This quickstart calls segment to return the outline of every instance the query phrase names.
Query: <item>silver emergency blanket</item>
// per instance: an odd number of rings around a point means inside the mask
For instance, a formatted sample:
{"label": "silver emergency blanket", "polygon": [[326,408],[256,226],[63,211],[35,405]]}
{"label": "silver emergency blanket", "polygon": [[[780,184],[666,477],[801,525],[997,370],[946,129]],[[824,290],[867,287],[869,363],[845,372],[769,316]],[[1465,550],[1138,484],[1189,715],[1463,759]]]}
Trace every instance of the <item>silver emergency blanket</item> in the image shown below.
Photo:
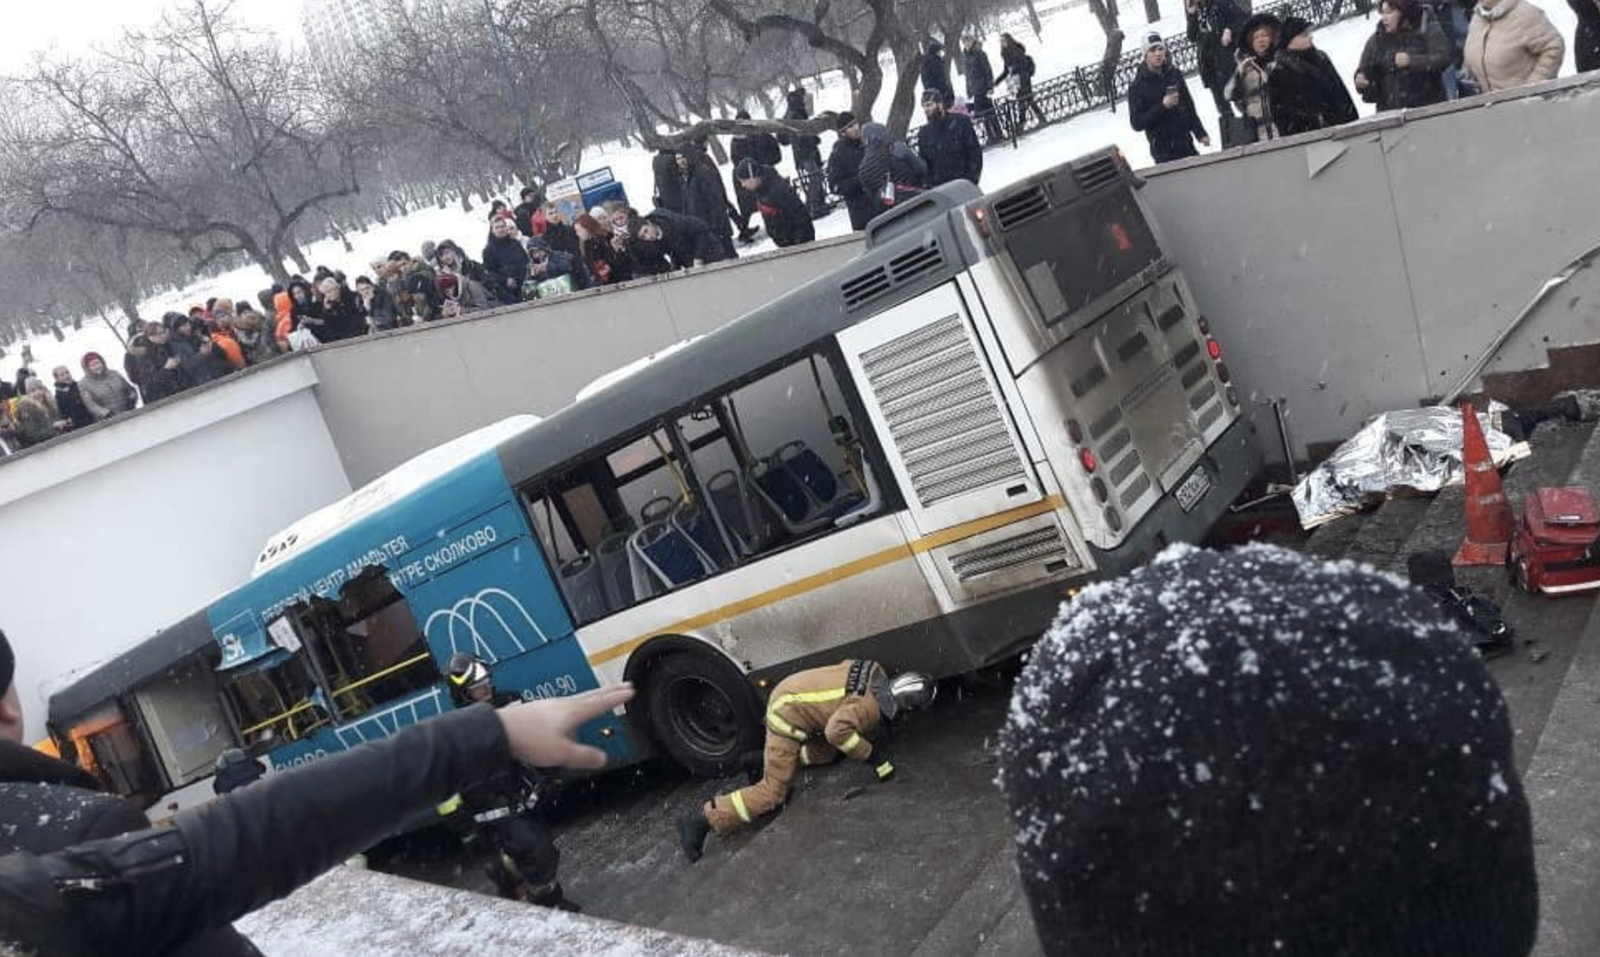
{"label": "silver emergency blanket", "polygon": [[[1295,486],[1291,496],[1303,528],[1308,529],[1354,513],[1396,491],[1408,489],[1427,494],[1463,481],[1462,453],[1463,418],[1460,410],[1446,406],[1386,412],[1375,417]],[[1497,413],[1506,407],[1494,403],[1489,413],[1478,413],[1491,457],[1499,467],[1529,455],[1527,443],[1517,443],[1492,425]]]}

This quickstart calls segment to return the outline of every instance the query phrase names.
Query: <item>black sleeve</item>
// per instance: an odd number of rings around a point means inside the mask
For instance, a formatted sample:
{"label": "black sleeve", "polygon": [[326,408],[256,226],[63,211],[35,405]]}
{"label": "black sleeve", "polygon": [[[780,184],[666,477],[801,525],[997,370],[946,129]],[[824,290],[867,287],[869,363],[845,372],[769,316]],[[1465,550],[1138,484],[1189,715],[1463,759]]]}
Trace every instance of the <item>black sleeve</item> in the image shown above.
{"label": "black sleeve", "polygon": [[173,828],[154,828],[121,838],[87,844],[42,859],[47,866],[76,865],[95,873],[123,876],[122,886],[114,893],[77,895],[65,899],[72,915],[109,955],[164,954],[199,932],[221,926],[300,887],[342,861],[393,833],[416,813],[499,772],[511,759],[503,726],[492,708],[477,705],[408,727],[394,736],[285,772],[178,815]]}
{"label": "black sleeve", "polygon": [[1180,81],[1178,85],[1181,103],[1187,108],[1190,122],[1190,129],[1196,139],[1209,138],[1206,130],[1199,117],[1199,112],[1185,82]]}
{"label": "black sleeve", "polygon": [[830,155],[827,165],[827,178],[834,192],[846,199],[860,197],[864,192],[856,171],[846,171],[841,149],[836,147]]}
{"label": "black sleeve", "polygon": [[967,178],[976,186],[980,181],[983,167],[983,151],[974,127],[970,121],[961,123],[960,134],[966,159]]}
{"label": "black sleeve", "polygon": [[1158,121],[1166,108],[1159,98],[1152,103],[1146,93],[1147,84],[1137,83],[1130,88],[1128,96],[1128,112],[1130,124],[1133,130],[1142,132],[1151,128]]}

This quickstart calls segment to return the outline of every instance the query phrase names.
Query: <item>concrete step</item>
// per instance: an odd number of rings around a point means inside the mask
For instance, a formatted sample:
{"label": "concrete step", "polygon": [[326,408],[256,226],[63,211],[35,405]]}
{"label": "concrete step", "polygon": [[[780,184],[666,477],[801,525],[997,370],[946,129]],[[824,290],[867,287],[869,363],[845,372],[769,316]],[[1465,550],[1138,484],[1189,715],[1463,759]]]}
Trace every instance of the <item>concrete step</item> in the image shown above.
{"label": "concrete step", "polygon": [[1406,576],[1406,561],[1403,546],[1432,504],[1432,498],[1419,495],[1407,495],[1386,500],[1363,524],[1348,546],[1343,557],[1373,565],[1376,569]]}
{"label": "concrete step", "polygon": [[1302,551],[1309,556],[1327,560],[1337,560],[1343,558],[1350,544],[1359,533],[1363,525],[1373,515],[1372,511],[1363,511],[1314,528]]}
{"label": "concrete step", "polygon": [[1533,957],[1592,957],[1600,937],[1600,799],[1600,676],[1600,608],[1590,618],[1573,661],[1553,705],[1534,758],[1523,777],[1533,814],[1540,897],[1541,929]]}

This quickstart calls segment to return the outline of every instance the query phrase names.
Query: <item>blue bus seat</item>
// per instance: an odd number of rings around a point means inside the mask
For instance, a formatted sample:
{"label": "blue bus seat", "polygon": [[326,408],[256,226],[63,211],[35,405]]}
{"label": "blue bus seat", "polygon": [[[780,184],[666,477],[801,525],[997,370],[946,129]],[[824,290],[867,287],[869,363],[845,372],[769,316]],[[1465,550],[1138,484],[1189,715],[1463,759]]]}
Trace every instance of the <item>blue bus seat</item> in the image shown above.
{"label": "blue bus seat", "polygon": [[817,508],[830,516],[836,516],[858,505],[865,498],[860,492],[841,483],[823,459],[803,442],[796,440],[779,447],[772,456],[798,480]]}
{"label": "blue bus seat", "polygon": [[633,578],[631,573],[628,543],[632,533],[625,530],[615,532],[602,539],[598,547],[597,563],[600,569],[601,584],[605,595],[608,612],[618,611],[632,604],[635,596]]}
{"label": "blue bus seat", "polygon": [[795,535],[804,535],[828,522],[828,515],[820,512],[802,483],[793,473],[770,457],[759,462],[750,471],[750,486],[757,494],[758,498],[766,503],[786,531]]}
{"label": "blue bus seat", "polygon": [[659,496],[648,501],[640,510],[640,525],[647,525],[669,519],[677,503],[677,499],[665,496]]}
{"label": "blue bus seat", "polygon": [[712,564],[690,537],[668,520],[647,524],[635,533],[630,543],[631,551],[662,585],[670,589],[696,580],[710,573]]}
{"label": "blue bus seat", "polygon": [[684,500],[674,509],[671,520],[674,527],[687,536],[714,569],[725,567],[729,562],[729,550],[722,538],[722,532],[718,525],[716,517],[707,509],[692,501]]}
{"label": "blue bus seat", "polygon": [[777,537],[778,531],[769,508],[758,498],[753,496],[742,473],[728,468],[713,475],[706,486],[711,507],[719,518],[740,554],[747,557],[764,551]]}
{"label": "blue bus seat", "polygon": [[579,622],[586,623],[604,616],[609,609],[600,565],[590,554],[581,554],[561,565],[559,577],[562,589],[573,612]]}

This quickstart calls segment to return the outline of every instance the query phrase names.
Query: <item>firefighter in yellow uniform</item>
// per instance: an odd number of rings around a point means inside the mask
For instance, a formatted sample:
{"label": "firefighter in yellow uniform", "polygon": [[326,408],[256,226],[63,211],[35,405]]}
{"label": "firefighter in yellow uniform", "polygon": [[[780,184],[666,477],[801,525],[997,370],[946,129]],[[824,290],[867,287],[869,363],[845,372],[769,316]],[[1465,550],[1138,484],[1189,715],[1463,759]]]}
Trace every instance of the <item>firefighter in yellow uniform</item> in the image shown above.
{"label": "firefighter in yellow uniform", "polygon": [[801,671],[784,679],[774,688],[768,701],[762,778],[754,785],[717,797],[679,822],[681,845],[690,862],[699,860],[708,832],[729,833],[776,809],[784,802],[797,768],[829,764],[842,756],[869,764],[878,780],[886,780],[894,774],[894,764],[866,737],[883,722],[892,721],[899,712],[925,706],[932,700],[936,686],[927,676],[908,671],[891,679],[882,665],[870,660],[848,660],[838,664]]}

